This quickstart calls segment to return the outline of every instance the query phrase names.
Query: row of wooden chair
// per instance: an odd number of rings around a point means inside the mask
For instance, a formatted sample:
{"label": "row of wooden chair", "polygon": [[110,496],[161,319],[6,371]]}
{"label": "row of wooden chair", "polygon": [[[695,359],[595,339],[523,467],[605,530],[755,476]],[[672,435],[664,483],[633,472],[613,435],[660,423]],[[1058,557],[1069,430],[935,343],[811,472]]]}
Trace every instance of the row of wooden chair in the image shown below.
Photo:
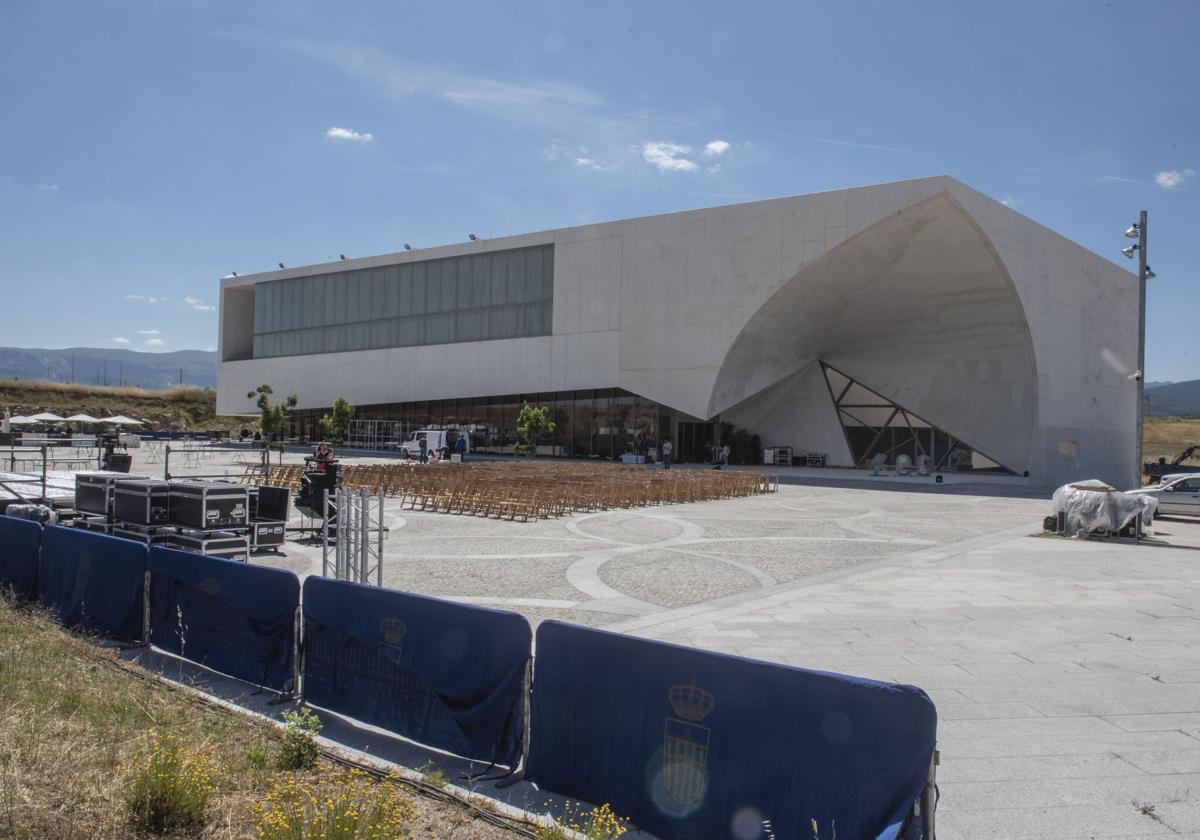
{"label": "row of wooden chair", "polygon": [[[635,466],[546,462],[494,462],[437,465],[401,464],[342,465],[340,471],[342,488],[369,491],[400,499],[401,506],[417,510],[522,520],[557,517],[574,513],[722,499],[774,492],[778,489],[778,476],[740,471],[687,470],[650,470]],[[247,464],[242,481],[248,484],[267,484],[299,490],[304,467],[298,464],[262,466]]]}

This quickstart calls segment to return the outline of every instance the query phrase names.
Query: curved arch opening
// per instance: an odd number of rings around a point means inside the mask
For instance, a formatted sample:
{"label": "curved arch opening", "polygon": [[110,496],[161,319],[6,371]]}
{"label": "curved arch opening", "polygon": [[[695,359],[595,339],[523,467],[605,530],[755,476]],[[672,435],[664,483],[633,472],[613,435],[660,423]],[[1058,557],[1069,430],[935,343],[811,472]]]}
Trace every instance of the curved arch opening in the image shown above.
{"label": "curved arch opening", "polygon": [[[943,193],[905,209],[850,238],[798,273],[752,316],[726,355],[710,397],[709,414],[735,415],[748,406],[771,402],[773,393],[787,391],[771,408],[781,435],[790,423],[796,444],[802,445],[806,425],[829,422],[835,411],[829,395],[792,386],[798,377],[811,380],[818,359],[870,385],[872,390],[958,440],[966,441],[1016,473],[1028,468],[1036,408],[1036,372],[1026,315],[1009,276],[985,236],[951,195]],[[840,456],[842,463],[851,461],[849,447]]]}

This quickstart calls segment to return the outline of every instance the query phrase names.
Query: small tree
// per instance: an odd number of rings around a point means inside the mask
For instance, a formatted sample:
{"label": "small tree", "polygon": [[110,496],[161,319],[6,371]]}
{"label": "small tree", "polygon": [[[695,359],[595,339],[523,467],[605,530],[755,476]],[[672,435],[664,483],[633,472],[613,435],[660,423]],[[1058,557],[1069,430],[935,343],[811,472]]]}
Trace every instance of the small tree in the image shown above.
{"label": "small tree", "polygon": [[548,408],[533,406],[525,403],[522,408],[517,419],[516,428],[523,441],[514,448],[515,454],[535,455],[537,451],[536,442],[541,435],[555,431],[556,425],[550,417]]}
{"label": "small tree", "polygon": [[260,427],[263,439],[264,460],[269,449],[271,438],[281,434],[286,422],[288,412],[298,404],[298,397],[294,394],[289,396],[283,402],[273,403],[270,399],[274,392],[270,385],[264,384],[247,394],[247,398],[253,399],[257,398],[255,404],[261,410]]}
{"label": "small tree", "polygon": [[344,440],[350,420],[355,412],[355,407],[343,398],[339,397],[334,400],[332,410],[321,417],[319,423],[322,429],[328,437],[339,442]]}

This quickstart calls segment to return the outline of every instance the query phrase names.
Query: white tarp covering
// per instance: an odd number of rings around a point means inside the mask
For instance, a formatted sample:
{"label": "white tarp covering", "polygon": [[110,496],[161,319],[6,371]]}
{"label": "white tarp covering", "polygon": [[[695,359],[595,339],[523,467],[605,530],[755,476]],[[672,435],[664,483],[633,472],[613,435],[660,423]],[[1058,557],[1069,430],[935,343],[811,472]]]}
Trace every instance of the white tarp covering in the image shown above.
{"label": "white tarp covering", "polygon": [[1096,531],[1118,531],[1133,522],[1135,516],[1141,516],[1143,533],[1150,533],[1157,500],[1147,495],[1121,492],[1097,479],[1092,479],[1067,484],[1057,489],[1053,495],[1053,508],[1055,514],[1065,513],[1065,533],[1075,536],[1084,535]]}

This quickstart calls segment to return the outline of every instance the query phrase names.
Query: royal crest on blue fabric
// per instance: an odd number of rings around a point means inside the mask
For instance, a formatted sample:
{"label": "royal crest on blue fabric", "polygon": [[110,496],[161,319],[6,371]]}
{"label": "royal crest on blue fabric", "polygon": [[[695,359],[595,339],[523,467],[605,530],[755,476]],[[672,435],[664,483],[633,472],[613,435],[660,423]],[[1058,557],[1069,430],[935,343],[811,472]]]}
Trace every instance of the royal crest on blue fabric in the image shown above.
{"label": "royal crest on blue fabric", "polygon": [[293,691],[295,674],[296,622],[300,588],[297,576],[288,571],[174,549],[155,547],[150,550],[149,565],[151,576],[151,642],[158,647],[224,674],[281,692]]}
{"label": "royal crest on blue fabric", "polygon": [[304,583],[303,604],[305,639],[304,700],[389,730],[409,739],[472,759],[512,766],[517,762],[525,711],[523,684],[532,638],[528,623],[518,614],[460,604],[388,589],[309,576]]}
{"label": "royal crest on blue fabric", "polygon": [[895,838],[925,786],[936,739],[936,713],[928,697],[916,688],[752,660],[551,621],[542,623],[537,633],[528,778],[549,790],[594,803],[608,803],[620,815],[664,840],[737,837],[758,840],[772,834],[779,838]]}

